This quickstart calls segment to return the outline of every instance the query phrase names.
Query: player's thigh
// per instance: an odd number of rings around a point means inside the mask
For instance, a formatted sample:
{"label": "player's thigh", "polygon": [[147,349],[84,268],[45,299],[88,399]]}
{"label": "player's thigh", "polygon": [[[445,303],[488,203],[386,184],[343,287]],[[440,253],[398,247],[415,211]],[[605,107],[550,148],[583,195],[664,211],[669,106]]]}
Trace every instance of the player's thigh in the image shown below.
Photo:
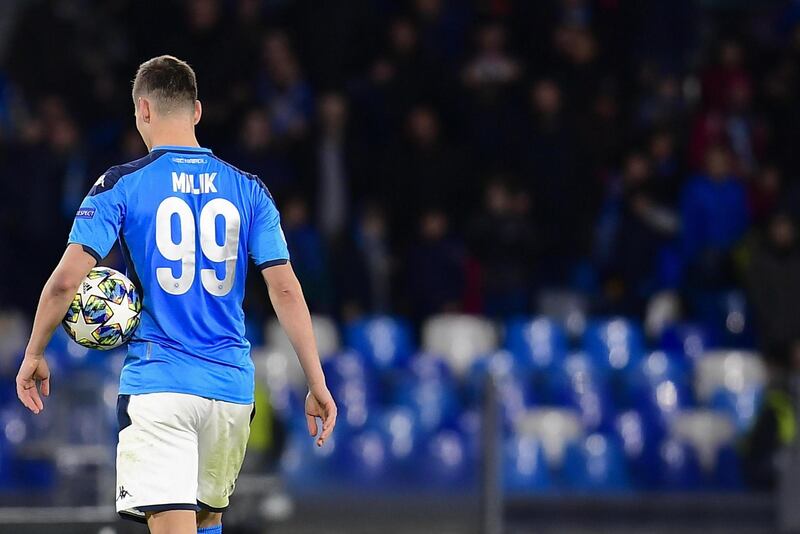
{"label": "player's thigh", "polygon": [[118,410],[120,422],[119,442],[117,449],[117,509],[121,514],[142,520],[146,513],[159,513],[171,510],[196,511],[198,460],[198,424],[203,402],[209,402],[199,397],[169,393],[155,393],[120,397]]}
{"label": "player's thigh", "polygon": [[187,510],[172,510],[168,511],[151,513],[147,513],[147,523],[150,534],[196,534],[197,530],[195,512]]}
{"label": "player's thigh", "polygon": [[201,508],[214,512],[223,512],[227,507],[243,462],[250,431],[250,423],[254,405],[244,405],[213,400],[214,404],[210,413],[198,432],[199,448],[199,471],[197,500]]}

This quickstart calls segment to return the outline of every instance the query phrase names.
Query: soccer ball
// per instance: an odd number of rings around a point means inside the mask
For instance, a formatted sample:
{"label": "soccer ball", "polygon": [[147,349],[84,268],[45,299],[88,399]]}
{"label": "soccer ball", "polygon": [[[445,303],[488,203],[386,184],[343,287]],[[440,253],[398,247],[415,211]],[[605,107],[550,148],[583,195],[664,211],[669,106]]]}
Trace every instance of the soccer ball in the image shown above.
{"label": "soccer ball", "polygon": [[61,324],[72,339],[82,346],[92,349],[107,350],[117,348],[128,341],[140,323],[141,301],[138,291],[131,281],[123,274],[113,269],[105,267],[94,267],[81,284]]}

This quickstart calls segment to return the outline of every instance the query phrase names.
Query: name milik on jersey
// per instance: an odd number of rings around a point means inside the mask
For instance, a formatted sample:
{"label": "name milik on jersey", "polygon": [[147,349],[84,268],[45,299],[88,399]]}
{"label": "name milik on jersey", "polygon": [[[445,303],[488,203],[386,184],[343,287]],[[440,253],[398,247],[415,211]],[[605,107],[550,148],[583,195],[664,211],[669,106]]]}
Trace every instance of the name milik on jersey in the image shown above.
{"label": "name milik on jersey", "polygon": [[192,174],[172,172],[172,184],[174,192],[197,194],[210,193],[218,192],[213,182],[218,173],[202,173],[196,176]]}

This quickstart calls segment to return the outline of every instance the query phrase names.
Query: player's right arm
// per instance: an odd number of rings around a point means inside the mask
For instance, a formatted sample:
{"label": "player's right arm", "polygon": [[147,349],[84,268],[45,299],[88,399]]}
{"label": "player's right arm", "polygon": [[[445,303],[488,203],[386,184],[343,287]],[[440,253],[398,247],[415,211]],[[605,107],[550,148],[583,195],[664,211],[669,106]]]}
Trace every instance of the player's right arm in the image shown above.
{"label": "player's right arm", "polygon": [[[305,405],[308,428],[311,437],[317,437],[317,445],[321,446],[331,433],[335,425],[337,412],[335,403],[326,385],[313,332],[310,314],[301,287],[289,262],[289,254],[284,235],[280,227],[280,217],[273,200],[266,187],[259,180],[253,191],[253,216],[248,245],[251,258],[261,271],[268,288],[270,298],[280,323],[292,344],[305,374],[309,389]],[[322,418],[323,423],[321,433],[317,427],[316,417]]]}
{"label": "player's right arm", "polygon": [[37,381],[41,389],[41,395],[49,396],[49,369],[44,356],[44,351],[54,331],[62,320],[74,298],[80,284],[96,263],[95,258],[83,250],[81,246],[70,243],[58,265],[45,285],[41,295],[34,320],[32,332],[16,380],[17,393],[21,402],[37,415],[44,407],[37,386]]}
{"label": "player's right arm", "polygon": [[99,178],[83,201],[76,215],[69,237],[69,244],[60,262],[44,287],[37,310],[30,339],[16,379],[16,386],[19,399],[28,408],[37,414],[44,408],[37,386],[41,387],[41,393],[46,397],[50,391],[49,370],[43,353],[54,331],[62,320],[81,283],[89,272],[102,258],[106,256],[116,240],[125,215],[125,195],[117,173],[112,168]]}

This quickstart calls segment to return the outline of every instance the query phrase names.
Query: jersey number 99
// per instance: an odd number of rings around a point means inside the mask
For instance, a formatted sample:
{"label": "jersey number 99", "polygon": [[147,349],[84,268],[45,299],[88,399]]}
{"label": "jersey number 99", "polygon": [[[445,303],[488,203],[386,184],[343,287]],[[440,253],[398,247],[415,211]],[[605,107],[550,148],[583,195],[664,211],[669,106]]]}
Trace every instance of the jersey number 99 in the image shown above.
{"label": "jersey number 99", "polygon": [[[188,203],[179,197],[168,197],[159,205],[156,215],[156,245],[162,256],[169,261],[181,261],[180,273],[177,278],[172,267],[160,267],[156,269],[156,277],[161,288],[169,294],[178,295],[186,293],[192,286],[196,273],[196,238],[195,217]],[[212,262],[225,264],[225,274],[223,279],[218,278],[215,269],[200,269],[201,282],[206,291],[216,296],[223,296],[229,293],[233,286],[238,253],[240,222],[240,215],[234,204],[224,198],[217,198],[208,202],[200,212],[199,225],[200,244],[203,255]],[[224,218],[224,241],[222,245],[218,244],[216,238],[216,220],[219,215]],[[180,231],[180,241],[174,242],[171,220],[174,215],[178,216]]]}

